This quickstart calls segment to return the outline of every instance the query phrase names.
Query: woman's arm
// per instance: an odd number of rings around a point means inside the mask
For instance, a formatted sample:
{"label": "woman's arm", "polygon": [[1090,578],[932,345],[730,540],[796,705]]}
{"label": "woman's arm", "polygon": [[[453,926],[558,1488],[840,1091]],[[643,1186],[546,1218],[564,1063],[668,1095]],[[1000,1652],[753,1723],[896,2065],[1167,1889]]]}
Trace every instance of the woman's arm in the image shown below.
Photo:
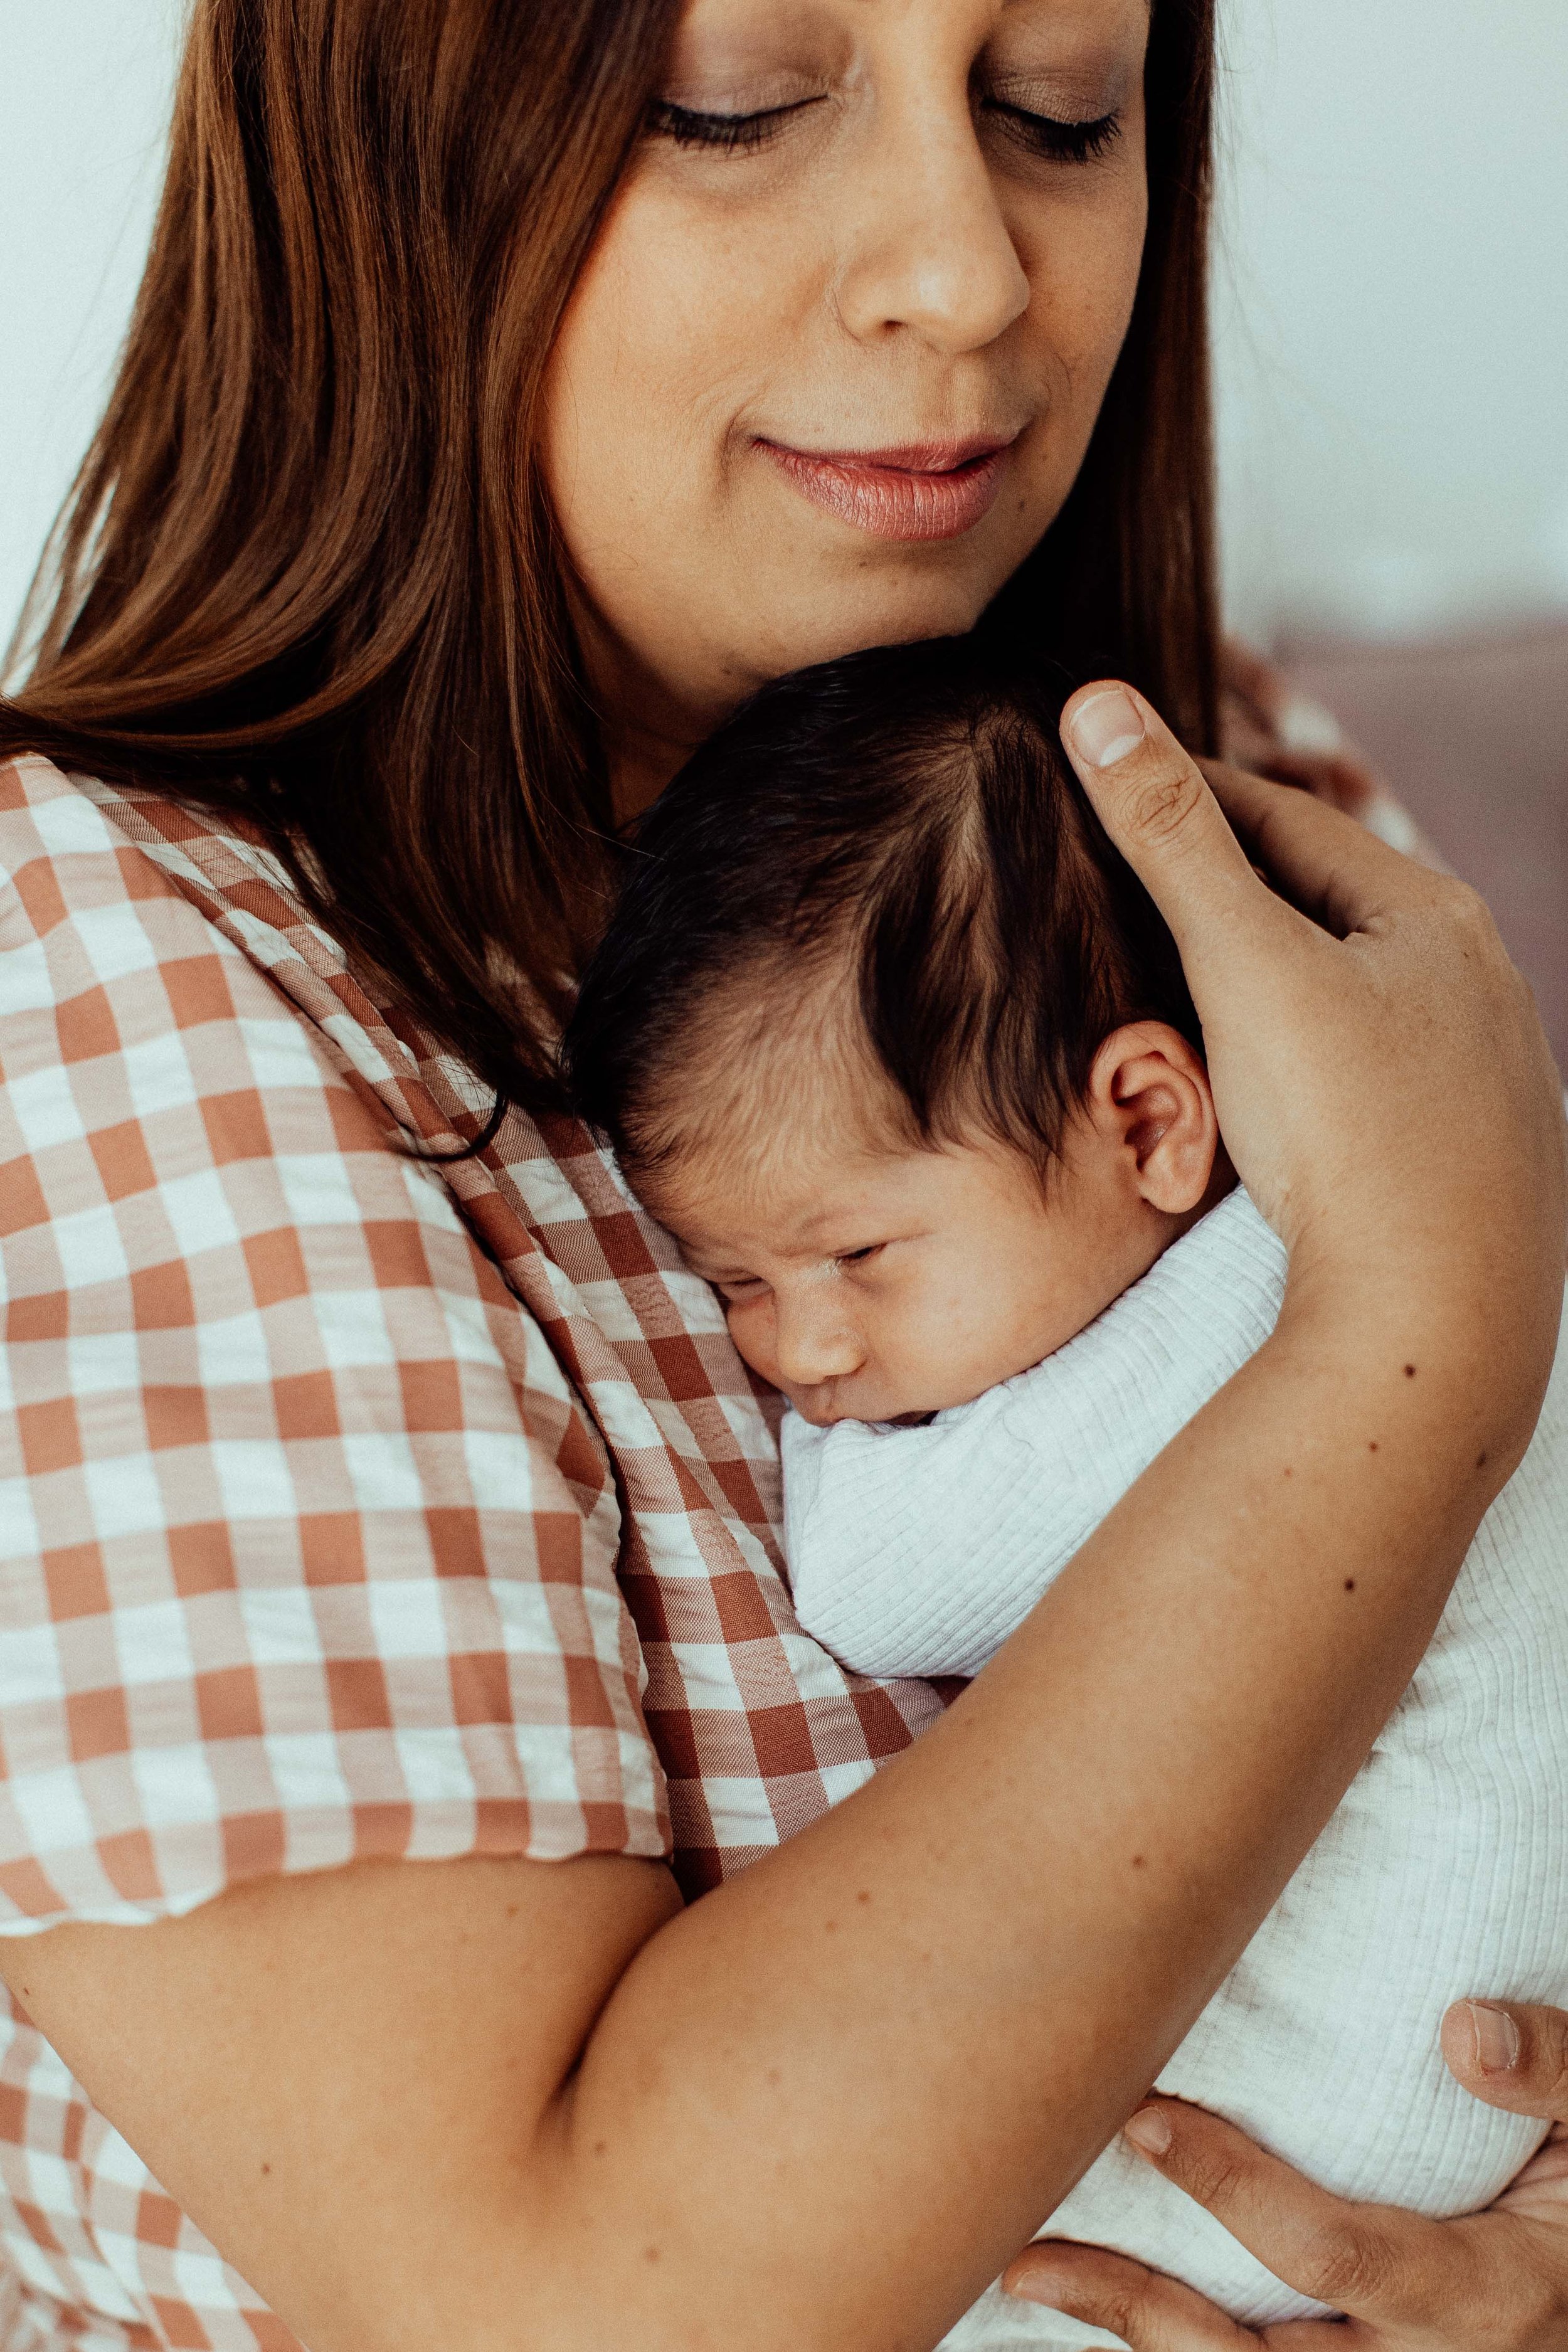
{"label": "woman's arm", "polygon": [[9,1982],[92,2095],[178,2200],[316,2352],[535,2346],[542,2352],[928,2347],[1056,2202],[1136,2103],[1329,1815],[1421,1654],[1480,1516],[1523,1453],[1552,1360],[1564,1231],[1561,1105],[1528,999],[1471,894],[1413,868],[1303,797],[1238,781],[1221,785],[1257,856],[1342,935],[1319,929],[1262,887],[1196,772],[1156,720],[1113,769],[1091,763],[1098,709],[1086,719],[1084,782],[1176,929],[1209,1035],[1222,1117],[1243,1173],[1292,1249],[1291,1285],[1277,1336],[1140,1481],[995,1663],[924,1740],[832,1814],[688,1912],[658,1866],[621,1861],[383,1865],[236,1891],[186,1919],[135,1929],[66,1927],[6,1953]]}

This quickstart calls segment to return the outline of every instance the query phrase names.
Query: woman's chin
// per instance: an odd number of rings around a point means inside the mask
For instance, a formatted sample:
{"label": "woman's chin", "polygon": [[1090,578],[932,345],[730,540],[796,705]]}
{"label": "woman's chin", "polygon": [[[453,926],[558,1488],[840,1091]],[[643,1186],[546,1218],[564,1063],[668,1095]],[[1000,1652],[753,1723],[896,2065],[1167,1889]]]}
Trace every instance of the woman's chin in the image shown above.
{"label": "woman's chin", "polygon": [[988,574],[984,580],[938,574],[934,569],[919,578],[865,577],[844,583],[825,583],[818,596],[792,595],[787,612],[775,610],[770,633],[773,674],[802,668],[872,647],[967,634],[975,625],[1002,583]]}

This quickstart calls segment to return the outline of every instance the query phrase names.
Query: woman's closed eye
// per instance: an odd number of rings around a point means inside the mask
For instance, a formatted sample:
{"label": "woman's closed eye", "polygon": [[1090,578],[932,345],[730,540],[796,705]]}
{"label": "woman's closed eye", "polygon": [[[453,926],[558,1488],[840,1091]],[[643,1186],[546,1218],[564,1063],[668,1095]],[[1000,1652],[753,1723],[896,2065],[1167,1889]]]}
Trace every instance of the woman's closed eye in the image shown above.
{"label": "woman's closed eye", "polygon": [[772,142],[791,120],[824,102],[818,95],[750,112],[693,110],[662,100],[652,102],[646,122],[650,134],[681,146],[731,153],[753,151]]}
{"label": "woman's closed eye", "polygon": [[991,121],[1008,139],[1038,158],[1081,165],[1099,160],[1110,152],[1121,132],[1122,118],[1114,112],[1091,120],[1073,121],[1041,113],[994,96],[982,101],[981,116]]}
{"label": "woman's closed eye", "polygon": [[838,1266],[858,1265],[868,1263],[880,1256],[889,1244],[880,1242],[837,1254],[834,1262]]}
{"label": "woman's closed eye", "polygon": [[[824,104],[824,94],[816,94],[766,108],[749,110],[693,109],[663,99],[653,102],[646,118],[648,133],[679,147],[731,154],[753,152],[772,143],[795,121]],[[1037,158],[1072,164],[1087,164],[1107,155],[1121,131],[1121,116],[1115,112],[1087,120],[1066,119],[1036,110],[998,96],[983,99],[979,110],[982,121],[993,124],[1014,144]]]}

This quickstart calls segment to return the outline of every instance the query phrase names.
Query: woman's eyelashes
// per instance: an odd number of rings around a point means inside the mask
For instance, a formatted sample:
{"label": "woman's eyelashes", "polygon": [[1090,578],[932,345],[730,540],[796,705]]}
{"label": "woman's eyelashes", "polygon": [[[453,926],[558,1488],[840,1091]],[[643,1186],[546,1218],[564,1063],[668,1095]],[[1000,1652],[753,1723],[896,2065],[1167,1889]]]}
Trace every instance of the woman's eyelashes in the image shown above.
{"label": "woman's eyelashes", "polygon": [[1075,164],[1085,164],[1100,160],[1109,152],[1121,132],[1122,118],[1114,112],[1089,121],[1068,121],[1040,113],[996,98],[983,101],[982,115],[989,118],[1014,142],[1044,159]]}
{"label": "woman's eyelashes", "polygon": [[696,148],[731,153],[754,150],[771,142],[790,120],[824,102],[817,96],[752,112],[700,110],[682,107],[667,100],[655,100],[647,113],[648,133],[680,147]]}
{"label": "woman's eyelashes", "polygon": [[[826,102],[820,94],[751,112],[695,110],[662,99],[651,104],[646,122],[649,135],[680,147],[731,154],[752,152],[772,144],[795,121]],[[1085,121],[1064,120],[993,96],[979,100],[978,116],[1005,133],[1011,142],[1045,160],[1083,165],[1101,159],[1114,145],[1123,123],[1117,112]]]}

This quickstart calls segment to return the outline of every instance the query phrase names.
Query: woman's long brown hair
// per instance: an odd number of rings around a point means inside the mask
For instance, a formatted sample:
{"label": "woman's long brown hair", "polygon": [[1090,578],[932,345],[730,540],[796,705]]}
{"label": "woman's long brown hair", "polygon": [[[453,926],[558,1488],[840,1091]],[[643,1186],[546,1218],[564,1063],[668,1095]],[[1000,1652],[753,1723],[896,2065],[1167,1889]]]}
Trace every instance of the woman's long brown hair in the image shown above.
{"label": "woman's long brown hair", "polygon": [[[289,862],[316,915],[503,1097],[542,1109],[555,1099],[548,1038],[603,902],[607,786],[580,682],[534,432],[542,375],[562,313],[644,123],[680,0],[198,0],[178,92],[168,180],[119,377],[23,625],[34,647],[26,688],[0,707],[0,757],[31,749],[75,771],[153,787],[245,821]],[[1117,671],[1142,686],[1196,747],[1213,748],[1215,656],[1206,293],[1214,0],[1155,0],[1149,69],[1151,227],[1134,321],[1082,475],[1061,517],[983,624],[1079,672]]]}

